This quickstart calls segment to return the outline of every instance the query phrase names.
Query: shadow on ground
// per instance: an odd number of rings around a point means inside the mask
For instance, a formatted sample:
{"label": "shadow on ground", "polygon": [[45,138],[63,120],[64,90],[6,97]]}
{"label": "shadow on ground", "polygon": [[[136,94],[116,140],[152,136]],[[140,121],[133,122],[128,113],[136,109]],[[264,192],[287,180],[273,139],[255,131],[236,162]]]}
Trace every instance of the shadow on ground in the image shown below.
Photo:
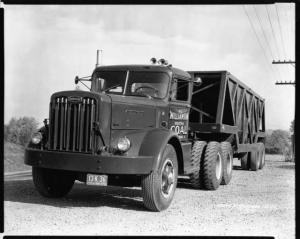
{"label": "shadow on ground", "polygon": [[5,181],[4,186],[5,191],[4,196],[4,201],[18,202],[25,203],[47,205],[55,207],[63,207],[67,208],[78,207],[111,207],[139,211],[146,211],[145,207],[143,206],[140,189],[132,188],[124,188],[112,186],[104,187],[90,186],[86,186],[82,184],[76,183],[68,195],[62,198],[46,198],[41,196],[36,190],[31,179],[25,180],[17,180]]}

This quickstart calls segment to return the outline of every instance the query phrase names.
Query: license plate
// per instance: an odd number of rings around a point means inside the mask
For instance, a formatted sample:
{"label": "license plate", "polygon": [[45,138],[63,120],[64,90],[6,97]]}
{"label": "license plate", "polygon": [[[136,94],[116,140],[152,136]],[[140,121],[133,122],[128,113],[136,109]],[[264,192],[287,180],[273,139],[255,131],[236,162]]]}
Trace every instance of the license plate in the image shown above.
{"label": "license plate", "polygon": [[99,175],[91,174],[87,174],[86,183],[88,185],[106,186],[107,186],[108,178],[108,176],[106,175]]}

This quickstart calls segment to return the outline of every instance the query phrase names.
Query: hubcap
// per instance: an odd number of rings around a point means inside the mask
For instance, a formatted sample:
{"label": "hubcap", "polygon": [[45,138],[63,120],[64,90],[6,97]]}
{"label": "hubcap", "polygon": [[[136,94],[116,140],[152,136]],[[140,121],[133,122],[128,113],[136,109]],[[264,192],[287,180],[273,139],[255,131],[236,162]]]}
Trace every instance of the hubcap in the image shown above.
{"label": "hubcap", "polygon": [[220,153],[217,154],[216,165],[216,178],[219,180],[221,178],[222,168],[222,162]]}
{"label": "hubcap", "polygon": [[164,163],[163,167],[162,168],[162,178],[161,189],[162,195],[166,198],[168,198],[171,193],[174,186],[175,178],[175,174],[173,164],[171,160],[169,159],[167,159]]}

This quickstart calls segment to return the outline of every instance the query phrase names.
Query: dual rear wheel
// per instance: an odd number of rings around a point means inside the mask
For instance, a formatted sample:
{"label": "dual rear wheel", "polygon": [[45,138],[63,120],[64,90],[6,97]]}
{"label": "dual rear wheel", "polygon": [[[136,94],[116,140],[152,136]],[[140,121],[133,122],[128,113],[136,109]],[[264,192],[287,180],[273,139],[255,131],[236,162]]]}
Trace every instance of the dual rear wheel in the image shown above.
{"label": "dual rear wheel", "polygon": [[216,190],[220,184],[226,185],[230,182],[232,175],[233,159],[232,150],[231,146],[229,142],[220,142],[212,141],[207,143],[204,141],[196,141],[193,146],[192,151],[191,164],[192,168],[190,176],[192,186],[195,188],[202,188],[210,190]]}
{"label": "dual rear wheel", "polygon": [[260,142],[259,144],[258,142],[258,149],[259,150],[246,153],[240,158],[241,160],[241,167],[243,170],[247,170],[251,169],[252,171],[256,171],[263,168],[265,164],[265,148],[264,144]]}

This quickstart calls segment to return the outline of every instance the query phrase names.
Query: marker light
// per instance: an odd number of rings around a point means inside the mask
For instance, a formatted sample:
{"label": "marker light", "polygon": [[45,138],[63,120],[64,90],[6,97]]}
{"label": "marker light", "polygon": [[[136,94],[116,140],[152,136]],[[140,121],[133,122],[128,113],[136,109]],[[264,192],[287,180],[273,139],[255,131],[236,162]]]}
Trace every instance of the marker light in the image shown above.
{"label": "marker light", "polygon": [[118,142],[117,146],[118,150],[123,151],[121,152],[125,152],[128,151],[131,145],[130,141],[127,137],[123,137],[119,139]]}
{"label": "marker light", "polygon": [[150,61],[152,64],[156,64],[157,61],[156,58],[155,59],[154,57],[150,59]]}
{"label": "marker light", "polygon": [[41,142],[42,138],[42,134],[39,132],[37,132],[33,134],[31,140],[31,142],[35,144],[39,144]]}

